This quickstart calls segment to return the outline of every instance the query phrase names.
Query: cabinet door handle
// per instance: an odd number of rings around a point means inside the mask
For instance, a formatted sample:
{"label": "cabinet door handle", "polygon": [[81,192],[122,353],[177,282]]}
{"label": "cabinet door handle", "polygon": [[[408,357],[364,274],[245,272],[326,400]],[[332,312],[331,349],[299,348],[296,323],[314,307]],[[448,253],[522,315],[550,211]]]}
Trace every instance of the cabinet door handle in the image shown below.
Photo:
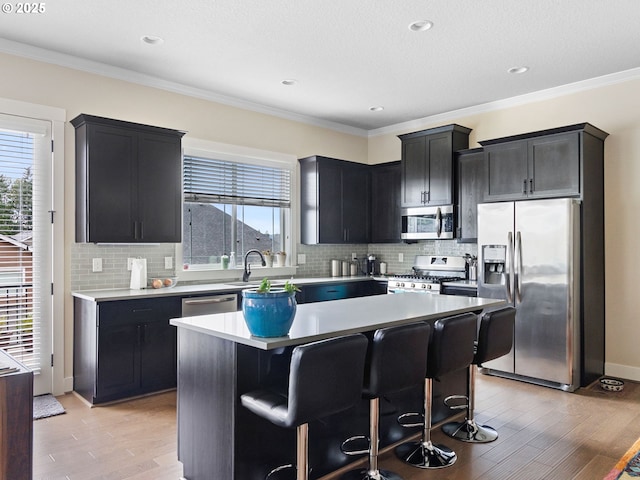
{"label": "cabinet door handle", "polygon": [[527,180],[526,177],[523,181],[523,191],[522,193],[526,195],[527,193]]}
{"label": "cabinet door handle", "polygon": [[533,179],[530,179],[529,182],[529,193],[532,194],[533,192]]}
{"label": "cabinet door handle", "polygon": [[430,201],[430,191],[426,191],[425,194],[425,203],[429,203]]}
{"label": "cabinet door handle", "polygon": [[144,333],[145,325],[143,324],[138,324],[137,327],[138,345],[142,345],[144,342]]}

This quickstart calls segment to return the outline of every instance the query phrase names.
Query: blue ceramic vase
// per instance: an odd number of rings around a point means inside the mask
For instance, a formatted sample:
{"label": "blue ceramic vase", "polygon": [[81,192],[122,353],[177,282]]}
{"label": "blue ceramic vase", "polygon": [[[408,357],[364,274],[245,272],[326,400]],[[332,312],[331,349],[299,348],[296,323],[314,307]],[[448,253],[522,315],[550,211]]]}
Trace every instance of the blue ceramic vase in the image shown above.
{"label": "blue ceramic vase", "polygon": [[266,293],[258,293],[256,289],[248,289],[242,290],[242,309],[245,321],[251,334],[258,337],[278,337],[288,335],[295,316],[297,306],[295,293],[290,293],[281,288],[272,288],[270,292]]}

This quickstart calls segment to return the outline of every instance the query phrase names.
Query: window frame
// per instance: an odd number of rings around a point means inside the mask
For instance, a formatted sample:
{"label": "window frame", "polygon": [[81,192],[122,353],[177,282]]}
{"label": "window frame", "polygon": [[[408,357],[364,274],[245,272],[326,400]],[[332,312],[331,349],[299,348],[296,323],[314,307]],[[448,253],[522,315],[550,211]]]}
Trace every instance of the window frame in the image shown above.
{"label": "window frame", "polygon": [[[252,280],[257,280],[259,270],[261,276],[287,276],[296,274],[296,248],[299,228],[298,197],[298,160],[294,155],[198,139],[184,137],[182,143],[183,155],[217,159],[234,162],[289,169],[291,173],[291,199],[289,231],[284,243],[289,265],[285,267],[266,267],[254,268]],[[175,243],[176,273],[180,281],[205,281],[236,280],[241,279],[243,273],[242,256],[236,258],[237,267],[233,269],[219,269],[197,268],[184,270],[182,243]],[[184,206],[184,191],[181,199]]]}

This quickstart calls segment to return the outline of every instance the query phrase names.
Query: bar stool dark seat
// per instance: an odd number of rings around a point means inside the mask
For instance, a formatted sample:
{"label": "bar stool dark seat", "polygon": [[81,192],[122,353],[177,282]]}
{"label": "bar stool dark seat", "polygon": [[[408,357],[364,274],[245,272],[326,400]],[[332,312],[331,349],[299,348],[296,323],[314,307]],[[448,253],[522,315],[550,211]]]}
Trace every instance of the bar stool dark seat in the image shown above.
{"label": "bar stool dark seat", "polygon": [[363,334],[352,334],[297,346],[293,350],[291,357],[287,395],[268,389],[258,390],[241,395],[241,404],[251,411],[278,426],[297,429],[297,440],[296,465],[290,464],[277,467],[270,471],[266,478],[271,478],[278,472],[290,469],[296,469],[296,480],[308,480],[309,469],[308,462],[308,422],[351,408],[359,401],[362,389],[365,359],[368,341]]}
{"label": "bar stool dark seat", "polygon": [[[455,452],[443,445],[434,445],[431,440],[432,419],[431,415],[432,405],[432,383],[434,379],[463,368],[468,368],[474,356],[474,344],[476,336],[477,318],[474,314],[468,313],[437,320],[434,324],[429,346],[425,384],[424,417],[422,439],[417,442],[410,442],[399,445],[395,451],[399,458],[413,466],[426,469],[434,469],[447,467],[453,465],[457,459]],[[409,427],[416,424],[404,424]]]}
{"label": "bar stool dark seat", "polygon": [[384,328],[376,330],[369,344],[365,366],[364,385],[362,396],[369,399],[369,449],[350,452],[346,451],[350,442],[363,438],[359,436],[348,439],[343,443],[343,451],[347,454],[369,454],[369,463],[366,469],[351,470],[342,476],[342,480],[404,480],[394,472],[378,469],[379,429],[379,409],[380,397],[420,384],[425,379],[428,347],[431,328],[428,324],[421,322],[413,324]]}
{"label": "bar stool dark seat", "polygon": [[512,350],[516,309],[512,307],[506,307],[501,309],[486,313],[481,317],[476,346],[476,351],[472,362],[469,368],[469,398],[463,397],[467,400],[467,404],[461,407],[467,409],[466,417],[464,422],[450,422],[442,426],[442,430],[448,435],[459,440],[472,443],[487,443],[497,439],[498,433],[492,427],[484,425],[478,425],[474,419],[475,397],[475,382],[477,367],[483,363],[500,357],[508,353]]}

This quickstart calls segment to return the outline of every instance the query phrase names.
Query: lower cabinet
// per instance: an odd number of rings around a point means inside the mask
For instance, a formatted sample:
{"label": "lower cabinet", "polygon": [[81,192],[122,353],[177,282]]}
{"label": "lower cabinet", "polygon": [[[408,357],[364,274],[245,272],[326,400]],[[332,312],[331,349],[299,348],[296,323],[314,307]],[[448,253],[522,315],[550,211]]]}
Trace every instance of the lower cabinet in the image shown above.
{"label": "lower cabinet", "polygon": [[149,299],[110,301],[97,303],[78,298],[74,298],[74,390],[93,404],[111,401],[176,387],[176,330],[169,323],[170,318],[180,317],[181,301],[178,296]]}
{"label": "lower cabinet", "polygon": [[335,300],[358,297],[385,294],[387,293],[387,281],[377,281],[373,279],[364,279],[359,281],[351,281],[312,285],[305,285],[302,289],[302,299],[298,297],[298,303],[308,303]]}

